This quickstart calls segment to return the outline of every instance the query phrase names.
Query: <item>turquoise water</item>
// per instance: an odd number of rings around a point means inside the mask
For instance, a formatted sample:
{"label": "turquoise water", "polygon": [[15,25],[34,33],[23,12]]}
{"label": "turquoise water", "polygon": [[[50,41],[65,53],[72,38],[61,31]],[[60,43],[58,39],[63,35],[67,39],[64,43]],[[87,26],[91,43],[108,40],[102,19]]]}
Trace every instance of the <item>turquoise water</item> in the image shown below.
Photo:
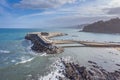
{"label": "turquoise water", "polygon": [[[47,65],[48,64],[43,65],[42,63],[43,63],[47,60],[48,62],[49,64],[49,61],[47,59],[47,58],[40,57],[42,58],[40,58],[35,55],[30,50],[29,46],[31,45],[30,42],[24,39],[25,35],[29,32],[40,31],[45,31],[42,29],[0,29],[0,80],[22,80],[26,79],[26,77],[29,73],[33,73],[34,75],[34,71],[36,74],[36,69],[37,71],[38,72],[40,72],[38,73],[45,71],[43,70],[44,71],[40,70],[42,71],[37,70],[37,68],[43,67]],[[34,60],[31,65],[29,64],[25,64],[24,66],[24,63],[29,62],[27,63],[31,63],[30,61],[34,59],[35,61],[36,59],[35,63]],[[50,30],[45,30],[48,31]]]}
{"label": "turquoise water", "polygon": [[[116,63],[120,63],[120,58],[119,60],[120,55],[119,54],[120,52],[113,49],[104,48],[85,48],[87,47],[81,48],[69,48],[65,49],[65,52],[61,54],[49,55],[44,54],[46,53],[34,53],[30,48],[31,44],[30,41],[28,41],[24,39],[25,35],[29,32],[43,31],[52,32],[63,32],[68,34],[67,36],[59,37],[54,38],[57,39],[67,39],[82,40],[97,41],[102,42],[106,41],[108,42],[112,41],[116,42],[120,42],[120,34],[103,34],[95,33],[77,32],[80,30],[74,29],[65,29],[61,28],[57,29],[51,29],[47,28],[49,29],[0,29],[0,80],[33,80],[31,79],[38,80],[38,79],[40,76],[44,76],[48,74],[49,74],[51,64],[56,61],[59,57],[67,57],[69,56],[73,58],[79,63],[83,65],[88,65],[87,61],[90,60],[97,61],[99,65],[105,67],[103,68],[110,70],[112,67],[113,71],[114,69],[118,69],[120,68],[115,65]],[[109,62],[105,64],[104,61],[105,61]],[[108,53],[110,52],[113,52],[113,54]]]}

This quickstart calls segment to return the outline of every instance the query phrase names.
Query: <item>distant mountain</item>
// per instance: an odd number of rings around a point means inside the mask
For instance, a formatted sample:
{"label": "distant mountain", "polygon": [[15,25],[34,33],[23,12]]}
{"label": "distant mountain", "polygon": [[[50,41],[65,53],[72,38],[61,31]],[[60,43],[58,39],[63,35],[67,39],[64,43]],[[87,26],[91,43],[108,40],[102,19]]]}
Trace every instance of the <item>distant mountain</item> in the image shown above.
{"label": "distant mountain", "polygon": [[83,31],[87,32],[91,32],[102,33],[120,33],[120,19],[119,18],[115,18],[107,21],[101,21],[103,20],[93,23],[94,24],[90,24],[84,27],[83,30]]}
{"label": "distant mountain", "polygon": [[66,27],[67,28],[72,28],[81,29],[85,28],[83,27],[89,25],[87,24],[83,24],[79,25],[75,25]]}

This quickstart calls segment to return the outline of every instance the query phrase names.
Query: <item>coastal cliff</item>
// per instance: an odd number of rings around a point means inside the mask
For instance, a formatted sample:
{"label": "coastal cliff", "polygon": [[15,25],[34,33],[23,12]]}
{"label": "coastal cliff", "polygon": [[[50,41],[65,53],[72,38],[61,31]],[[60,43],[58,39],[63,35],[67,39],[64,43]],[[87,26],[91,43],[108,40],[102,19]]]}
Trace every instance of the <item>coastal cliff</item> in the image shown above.
{"label": "coastal cliff", "polygon": [[89,32],[102,33],[120,33],[120,19],[119,18],[115,18],[107,21],[99,21],[92,24],[90,24],[84,27],[83,30],[85,32]]}

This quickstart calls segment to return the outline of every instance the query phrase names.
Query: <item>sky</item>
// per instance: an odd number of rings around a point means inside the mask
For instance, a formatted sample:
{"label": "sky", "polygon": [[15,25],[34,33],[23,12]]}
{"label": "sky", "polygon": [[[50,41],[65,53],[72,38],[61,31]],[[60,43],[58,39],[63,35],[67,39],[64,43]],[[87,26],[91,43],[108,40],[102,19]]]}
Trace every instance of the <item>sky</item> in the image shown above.
{"label": "sky", "polygon": [[67,27],[76,25],[87,24],[95,22],[99,20],[106,20],[120,16],[120,0],[0,0],[0,28],[33,28],[50,27]]}

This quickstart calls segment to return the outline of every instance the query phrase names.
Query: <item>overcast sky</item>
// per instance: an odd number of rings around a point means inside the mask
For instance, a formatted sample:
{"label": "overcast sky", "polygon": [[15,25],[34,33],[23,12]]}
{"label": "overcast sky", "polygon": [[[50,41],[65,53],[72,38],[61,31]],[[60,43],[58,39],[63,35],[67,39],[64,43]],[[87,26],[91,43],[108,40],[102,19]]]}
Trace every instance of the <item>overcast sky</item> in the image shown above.
{"label": "overcast sky", "polygon": [[10,27],[17,28],[32,28],[37,27],[35,28],[48,27],[58,27],[71,26],[80,24],[84,24],[89,23],[100,20],[106,20],[115,17],[119,17],[120,15],[120,0],[0,0],[0,28]]}

